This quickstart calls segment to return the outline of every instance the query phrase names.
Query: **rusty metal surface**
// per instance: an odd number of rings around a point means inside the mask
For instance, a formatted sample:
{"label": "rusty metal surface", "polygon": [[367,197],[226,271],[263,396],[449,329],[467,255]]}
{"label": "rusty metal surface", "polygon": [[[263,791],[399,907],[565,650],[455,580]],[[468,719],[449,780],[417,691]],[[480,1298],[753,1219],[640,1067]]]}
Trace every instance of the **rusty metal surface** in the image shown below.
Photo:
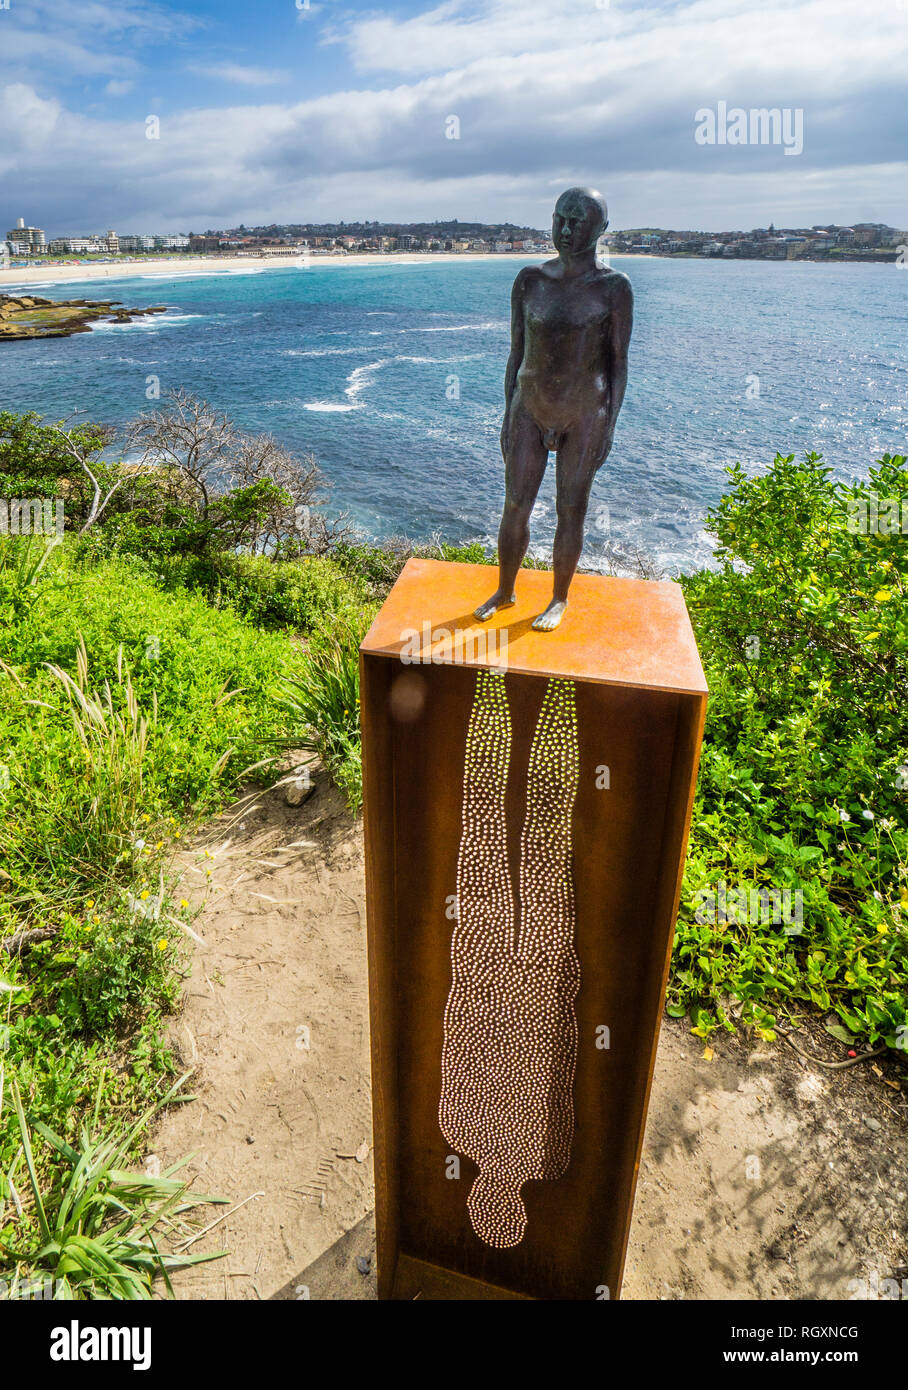
{"label": "rusty metal surface", "polygon": [[[361,645],[364,652],[396,656],[407,645],[406,632],[417,631],[423,660],[445,664],[451,643],[442,637],[432,642],[431,633],[458,633],[456,646],[468,665],[494,665],[505,633],[508,671],[698,694],[708,691],[683,595],[679,584],[578,574],[572,584],[567,612],[558,630],[542,633],[532,630],[531,621],[550,599],[551,576],[543,571],[521,570],[516,584],[517,603],[480,625],[472,612],[497,576],[494,567],[411,558]],[[482,638],[479,655],[471,655],[472,638]]]}
{"label": "rusty metal surface", "polygon": [[[575,1123],[569,1165],[558,1179],[525,1183],[526,1229],[518,1245],[496,1249],[478,1237],[470,1222],[466,1200],[479,1169],[461,1154],[459,1179],[449,1177],[452,1147],[438,1127],[445,1010],[452,986],[450,902],[455,893],[462,830],[465,745],[480,661],[402,665],[397,655],[402,629],[450,626],[451,615],[469,613],[469,592],[488,582],[482,567],[411,562],[363,645],[361,659],[379,1292],[381,1297],[520,1296],[577,1299],[618,1296],[662,1008],[705,708],[705,690],[677,691],[677,682],[703,680],[685,611],[664,595],[678,586],[592,578],[586,627],[566,621],[555,634],[534,634],[524,646],[510,644],[505,676],[512,724],[511,763],[505,810],[508,867],[517,884],[531,747],[549,675],[570,674],[576,685],[579,780],[573,817],[574,939],[582,977],[576,1001],[577,1057],[573,1089]],[[628,594],[638,623],[635,650],[647,633],[671,658],[664,672],[655,652],[646,661],[646,683],[618,682],[614,673],[628,669]],[[549,649],[545,670],[527,670],[529,655]],[[582,675],[589,634],[594,673]],[[535,611],[532,595],[522,593],[528,611]],[[599,1045],[607,1027],[609,1048]]]}

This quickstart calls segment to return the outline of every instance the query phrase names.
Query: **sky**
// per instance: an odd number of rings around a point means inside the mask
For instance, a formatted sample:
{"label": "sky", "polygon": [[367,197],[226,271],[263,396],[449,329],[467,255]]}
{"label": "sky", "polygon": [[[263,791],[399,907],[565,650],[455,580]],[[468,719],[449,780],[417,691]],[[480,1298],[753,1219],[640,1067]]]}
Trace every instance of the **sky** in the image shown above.
{"label": "sky", "polygon": [[[326,0],[204,0],[154,4],[144,0],[0,0],[0,235],[20,217],[56,236],[104,231],[163,233],[278,222],[449,219],[548,226],[557,193],[573,183],[595,186],[608,198],[613,228],[651,226],[711,231],[875,220],[908,229],[908,0],[534,0],[407,0],[373,4]],[[802,140],[761,144],[758,140],[720,142],[722,112],[768,108],[787,113],[788,131],[804,130]],[[706,112],[714,113],[717,139],[705,143]]]}

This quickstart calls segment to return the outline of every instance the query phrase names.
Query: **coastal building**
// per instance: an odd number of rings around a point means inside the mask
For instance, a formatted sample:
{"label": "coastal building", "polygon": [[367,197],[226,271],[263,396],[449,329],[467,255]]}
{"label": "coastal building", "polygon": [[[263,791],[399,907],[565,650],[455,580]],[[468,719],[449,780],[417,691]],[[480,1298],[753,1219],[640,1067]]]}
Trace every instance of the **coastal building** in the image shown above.
{"label": "coastal building", "polygon": [[44,230],[36,227],[26,226],[24,219],[20,217],[17,221],[16,227],[7,232],[7,240],[14,249],[14,254],[26,256],[33,254],[43,254],[46,250],[46,240]]}
{"label": "coastal building", "polygon": [[896,245],[901,235],[896,229],[885,224],[873,223],[856,223],[854,226],[855,244],[870,247],[889,246]]}
{"label": "coastal building", "polygon": [[154,249],[154,238],[150,236],[130,234],[123,234],[118,237],[119,249],[125,252],[149,251]]}
{"label": "coastal building", "polygon": [[107,249],[106,241],[96,235],[85,236],[63,237],[53,239],[50,244],[50,250],[54,252],[76,254],[103,254]]}
{"label": "coastal building", "polygon": [[119,254],[119,239],[115,231],[109,229],[106,235],[107,250],[112,254]]}

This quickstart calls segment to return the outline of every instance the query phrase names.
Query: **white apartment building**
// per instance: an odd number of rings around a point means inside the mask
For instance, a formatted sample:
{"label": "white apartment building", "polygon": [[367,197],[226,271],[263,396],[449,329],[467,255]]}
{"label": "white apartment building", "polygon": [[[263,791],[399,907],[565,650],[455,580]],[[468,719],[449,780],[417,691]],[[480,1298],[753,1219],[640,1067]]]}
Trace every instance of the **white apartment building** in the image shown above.
{"label": "white apartment building", "polygon": [[32,254],[43,254],[46,250],[45,230],[36,227],[26,226],[23,218],[19,217],[17,221],[16,227],[7,232],[7,240],[10,244],[14,254],[26,256]]}
{"label": "white apartment building", "polygon": [[89,253],[94,254],[104,253],[107,249],[106,240],[96,235],[86,236],[64,237],[52,239],[49,248],[52,252],[59,252],[77,254]]}

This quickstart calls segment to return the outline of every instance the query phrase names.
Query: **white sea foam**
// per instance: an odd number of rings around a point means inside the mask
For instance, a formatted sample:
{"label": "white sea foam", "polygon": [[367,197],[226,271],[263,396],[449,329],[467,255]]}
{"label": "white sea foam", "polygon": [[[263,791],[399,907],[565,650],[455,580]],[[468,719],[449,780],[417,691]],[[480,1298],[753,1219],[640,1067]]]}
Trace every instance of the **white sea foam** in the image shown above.
{"label": "white sea foam", "polygon": [[505,328],[509,325],[506,319],[479,323],[455,325],[446,325],[400,329],[395,331],[403,334],[416,333],[444,333],[468,331],[474,331]]}
{"label": "white sea foam", "polygon": [[354,355],[370,350],[364,347],[357,348],[325,349],[312,349],[308,350],[296,349],[289,349],[281,350],[279,355],[291,357],[316,358],[339,355]]}
{"label": "white sea foam", "polygon": [[206,278],[218,278],[224,275],[255,275],[264,273],[264,267],[250,267],[232,268],[215,271],[192,271],[186,270],[155,274],[138,274],[121,278],[151,279],[159,282],[174,280],[192,280]]}
{"label": "white sea foam", "polygon": [[443,365],[446,359],[407,355],[394,355],[354,369],[349,375],[345,393],[349,399],[354,400],[371,385],[373,376],[383,368],[396,363],[407,363],[420,365],[427,364]]}
{"label": "white sea foam", "polygon": [[[359,398],[373,383],[376,374],[382,369],[392,364],[405,363],[420,365],[448,365],[451,359],[444,359],[401,354],[380,359],[353,369],[348,376],[344,392],[348,400],[344,403],[319,401],[308,403],[303,407],[309,411],[330,412],[347,412],[361,408],[362,404]],[[331,350],[332,355],[340,350]]]}
{"label": "white sea foam", "polygon": [[[355,402],[361,393],[371,384],[372,378],[377,371],[388,364],[391,359],[384,359],[356,368],[348,375],[345,393],[349,400]],[[356,408],[355,405],[349,408]]]}
{"label": "white sea foam", "polygon": [[203,315],[187,313],[164,314],[137,318],[129,322],[101,321],[94,322],[92,326],[92,332],[114,332],[127,331],[131,329],[143,330],[147,332],[161,329],[166,326],[179,325],[205,317]]}

